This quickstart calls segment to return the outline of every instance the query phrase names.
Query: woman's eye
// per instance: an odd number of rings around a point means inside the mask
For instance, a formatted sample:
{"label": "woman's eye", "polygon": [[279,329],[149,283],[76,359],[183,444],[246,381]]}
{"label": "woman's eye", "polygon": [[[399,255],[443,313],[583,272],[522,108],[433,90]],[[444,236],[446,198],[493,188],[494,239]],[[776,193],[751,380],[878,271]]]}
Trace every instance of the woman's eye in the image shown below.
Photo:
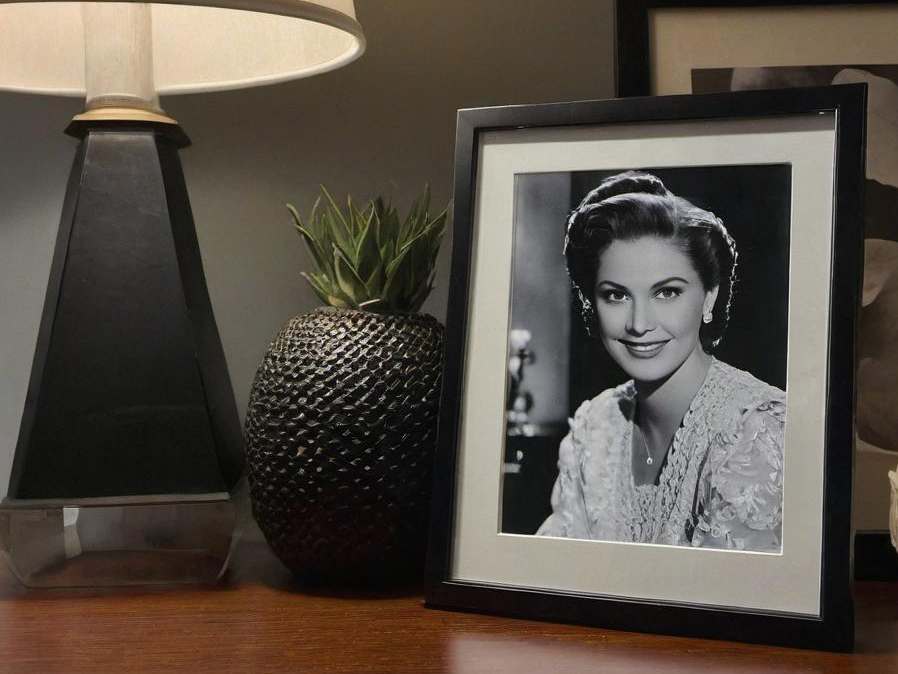
{"label": "woman's eye", "polygon": [[612,304],[625,302],[628,298],[627,294],[621,291],[608,289],[600,292],[600,296],[604,301]]}
{"label": "woman's eye", "polygon": [[682,294],[682,289],[675,287],[663,287],[657,291],[656,296],[661,299],[673,299],[677,297]]}

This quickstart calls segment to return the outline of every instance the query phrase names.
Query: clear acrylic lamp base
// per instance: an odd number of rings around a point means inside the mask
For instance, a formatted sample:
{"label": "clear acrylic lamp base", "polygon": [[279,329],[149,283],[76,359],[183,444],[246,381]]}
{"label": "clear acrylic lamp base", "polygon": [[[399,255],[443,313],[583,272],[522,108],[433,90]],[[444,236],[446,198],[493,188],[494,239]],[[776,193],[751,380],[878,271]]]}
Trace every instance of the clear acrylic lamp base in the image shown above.
{"label": "clear acrylic lamp base", "polygon": [[113,497],[61,500],[26,500],[6,499],[0,506],[0,553],[19,580],[28,587],[74,587],[216,582],[225,571],[235,536],[236,508],[227,492],[189,496]]}

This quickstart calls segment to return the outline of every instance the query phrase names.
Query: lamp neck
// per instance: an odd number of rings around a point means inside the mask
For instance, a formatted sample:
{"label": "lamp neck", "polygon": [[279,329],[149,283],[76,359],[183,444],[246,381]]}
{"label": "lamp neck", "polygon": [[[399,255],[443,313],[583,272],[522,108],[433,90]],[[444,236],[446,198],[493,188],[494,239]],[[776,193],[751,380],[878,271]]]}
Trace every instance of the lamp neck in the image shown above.
{"label": "lamp neck", "polygon": [[90,119],[147,121],[174,123],[161,109],[154,82],[153,58],[152,19],[150,5],[146,3],[82,2],[82,17],[84,32],[86,101],[85,112],[77,117]]}

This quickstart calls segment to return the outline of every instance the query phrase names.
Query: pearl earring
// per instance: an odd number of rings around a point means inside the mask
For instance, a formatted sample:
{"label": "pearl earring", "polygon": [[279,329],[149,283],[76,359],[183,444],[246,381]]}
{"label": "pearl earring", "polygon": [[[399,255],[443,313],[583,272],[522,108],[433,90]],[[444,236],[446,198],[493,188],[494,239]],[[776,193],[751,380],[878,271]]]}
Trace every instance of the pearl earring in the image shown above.
{"label": "pearl earring", "polygon": [[704,313],[703,317],[703,321],[705,324],[709,324],[713,319],[713,315],[711,311],[708,311]]}

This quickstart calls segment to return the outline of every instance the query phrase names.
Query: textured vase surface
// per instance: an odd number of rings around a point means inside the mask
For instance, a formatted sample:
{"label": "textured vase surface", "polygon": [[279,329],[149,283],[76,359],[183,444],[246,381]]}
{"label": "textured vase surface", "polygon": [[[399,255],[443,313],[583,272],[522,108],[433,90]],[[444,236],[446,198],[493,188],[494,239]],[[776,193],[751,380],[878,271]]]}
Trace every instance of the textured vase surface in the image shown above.
{"label": "textured vase surface", "polygon": [[245,428],[249,483],[254,515],[272,550],[291,571],[310,580],[364,581],[406,578],[422,570],[429,510],[432,460],[435,448],[442,366],[443,328],[431,315],[378,314],[356,310],[324,308],[290,319],[271,344],[259,368],[252,388]]}

